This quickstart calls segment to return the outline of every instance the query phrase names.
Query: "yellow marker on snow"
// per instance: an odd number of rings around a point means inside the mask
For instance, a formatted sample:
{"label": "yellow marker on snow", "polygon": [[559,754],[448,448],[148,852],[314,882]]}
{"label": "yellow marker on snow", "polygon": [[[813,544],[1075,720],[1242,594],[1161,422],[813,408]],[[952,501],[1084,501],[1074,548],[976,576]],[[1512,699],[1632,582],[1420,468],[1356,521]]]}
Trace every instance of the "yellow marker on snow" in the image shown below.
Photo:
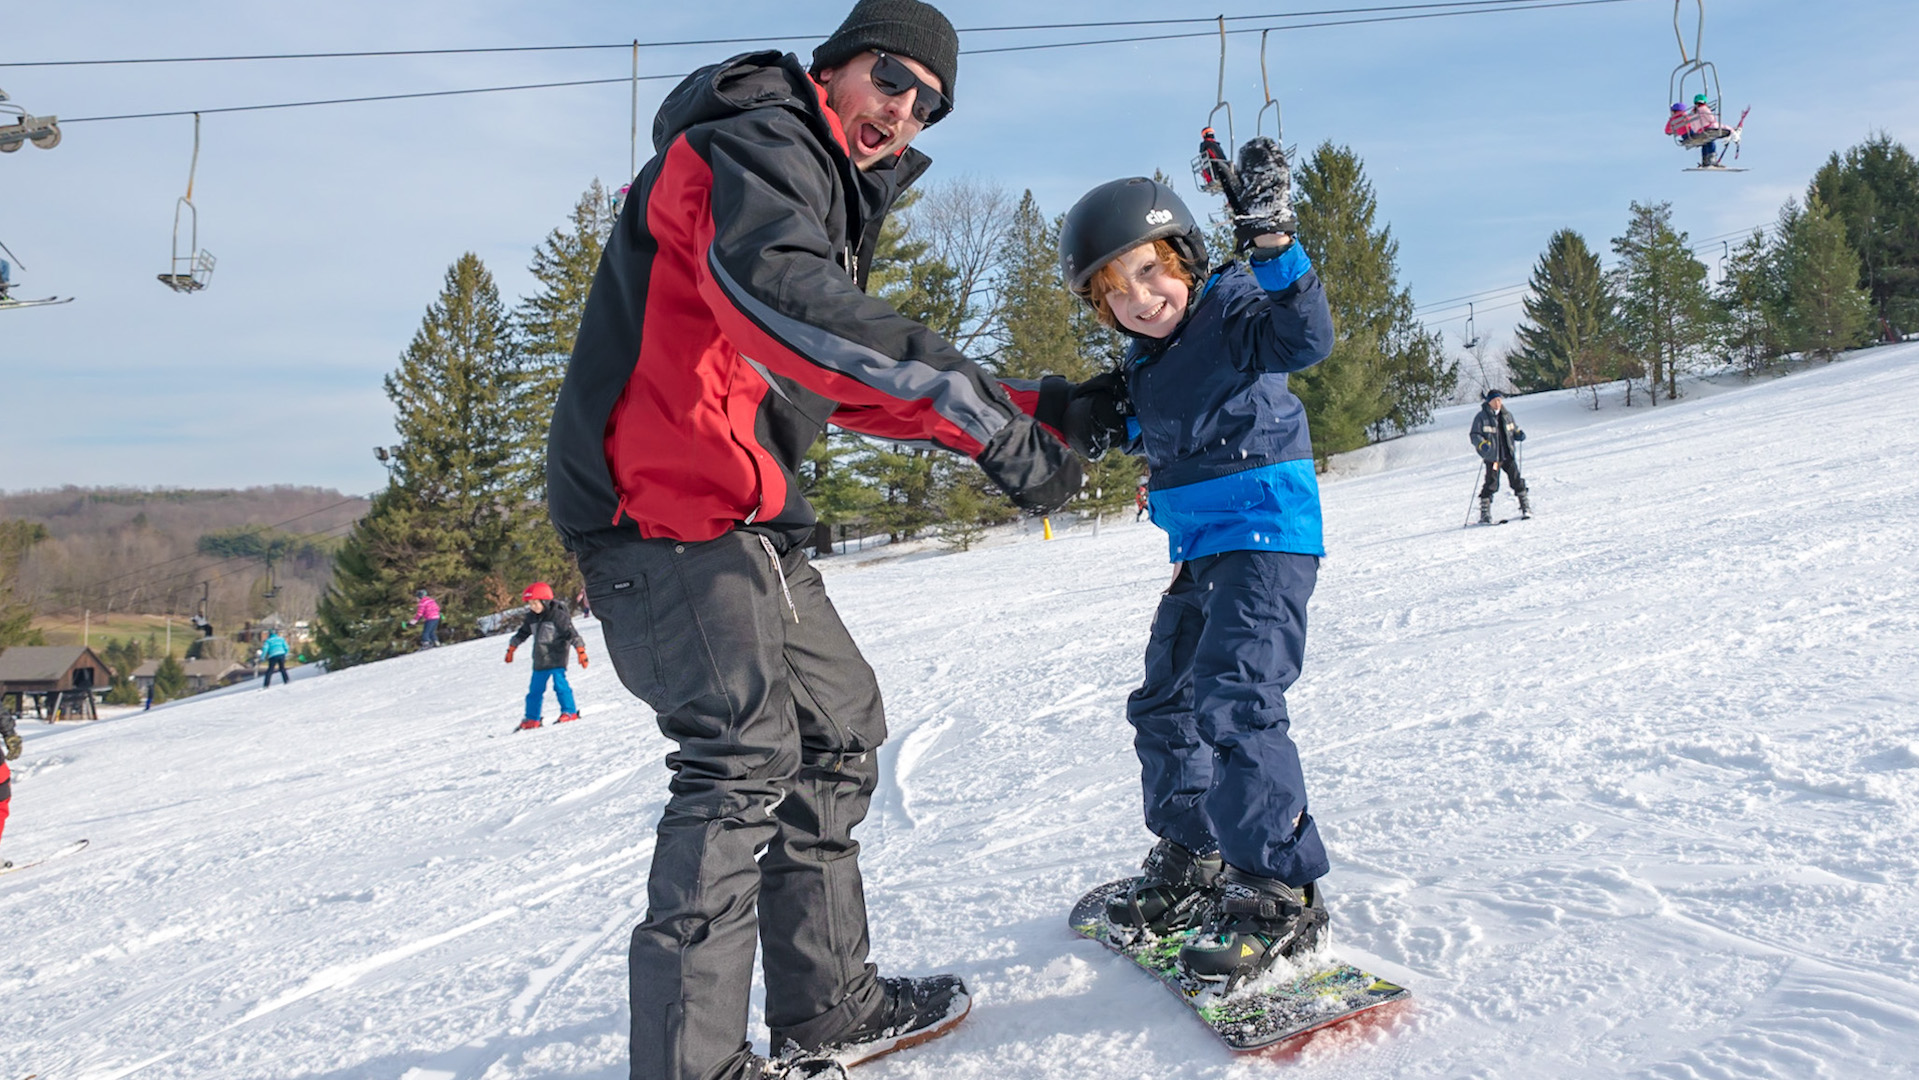
{"label": "yellow marker on snow", "polygon": [[1055,539],[1050,522],[1050,517],[1042,518],[1043,526],[1043,540],[1049,540]]}

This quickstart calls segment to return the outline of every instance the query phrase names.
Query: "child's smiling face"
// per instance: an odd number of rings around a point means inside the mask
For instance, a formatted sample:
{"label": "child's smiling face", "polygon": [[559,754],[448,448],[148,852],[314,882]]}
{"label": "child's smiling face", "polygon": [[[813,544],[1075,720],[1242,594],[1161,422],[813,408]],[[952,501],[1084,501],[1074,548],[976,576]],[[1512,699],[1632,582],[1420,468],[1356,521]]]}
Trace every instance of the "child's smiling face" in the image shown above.
{"label": "child's smiling face", "polygon": [[1171,271],[1159,257],[1152,243],[1135,246],[1107,264],[1124,283],[1123,287],[1109,289],[1104,298],[1119,326],[1135,334],[1156,339],[1168,337],[1184,319],[1191,288],[1181,276]]}

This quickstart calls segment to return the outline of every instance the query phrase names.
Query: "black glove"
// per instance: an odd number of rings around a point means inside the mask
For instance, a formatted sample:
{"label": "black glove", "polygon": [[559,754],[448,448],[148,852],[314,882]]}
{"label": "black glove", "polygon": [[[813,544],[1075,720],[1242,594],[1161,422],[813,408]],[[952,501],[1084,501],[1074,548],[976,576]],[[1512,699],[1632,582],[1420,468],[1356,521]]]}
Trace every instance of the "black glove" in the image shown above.
{"label": "black glove", "polygon": [[1128,441],[1127,418],[1133,411],[1123,373],[1110,371],[1085,381],[1074,388],[1066,406],[1062,431],[1068,446],[1089,460],[1098,461],[1112,446],[1123,445]]}
{"label": "black glove", "polygon": [[1290,186],[1290,169],[1280,146],[1270,137],[1256,136],[1240,147],[1237,170],[1240,183],[1240,213],[1235,216],[1235,237],[1237,249],[1243,252],[1252,248],[1256,237],[1272,233],[1297,233],[1298,224],[1292,205]]}
{"label": "black glove", "polygon": [[987,444],[975,460],[991,481],[1009,496],[1018,507],[1035,516],[1047,515],[1057,510],[1079,492],[1083,479],[1083,472],[1078,458],[1061,442],[1050,434],[1031,417],[1022,414],[1011,419]]}
{"label": "black glove", "polygon": [[1522,442],[1526,440],[1526,434],[1523,430],[1516,433],[1514,437],[1515,441]]}

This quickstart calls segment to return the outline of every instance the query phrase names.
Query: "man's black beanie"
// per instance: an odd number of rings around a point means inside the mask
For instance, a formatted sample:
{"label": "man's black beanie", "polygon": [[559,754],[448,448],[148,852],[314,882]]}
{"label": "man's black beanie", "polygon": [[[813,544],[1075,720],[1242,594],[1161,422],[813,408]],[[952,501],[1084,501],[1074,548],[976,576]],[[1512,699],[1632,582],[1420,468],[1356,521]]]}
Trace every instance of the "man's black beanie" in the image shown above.
{"label": "man's black beanie", "polygon": [[939,78],[948,101],[956,101],[954,90],[957,75],[958,41],[956,32],[944,15],[932,6],[919,0],[859,0],[835,33],[814,51],[810,71],[814,74],[838,66],[868,50],[877,49],[919,61]]}

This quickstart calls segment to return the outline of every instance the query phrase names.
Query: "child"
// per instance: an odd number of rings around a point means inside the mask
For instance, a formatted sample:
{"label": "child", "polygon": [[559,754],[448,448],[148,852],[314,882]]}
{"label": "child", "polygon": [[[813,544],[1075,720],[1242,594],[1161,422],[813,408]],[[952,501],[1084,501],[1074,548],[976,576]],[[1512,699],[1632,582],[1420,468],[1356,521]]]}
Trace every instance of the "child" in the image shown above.
{"label": "child", "polygon": [[422,633],[420,641],[421,648],[432,648],[438,646],[437,631],[441,621],[441,609],[436,600],[424,589],[417,589],[416,594],[417,606],[414,618],[407,622],[408,628],[418,622],[422,627]]}
{"label": "child", "polygon": [[290,681],[286,666],[290,648],[284,637],[276,630],[270,630],[261,645],[260,655],[267,665],[263,680],[262,691],[270,687],[272,675],[277,671],[281,675],[283,685],[287,685]]}
{"label": "child", "polygon": [[1180,963],[1194,975],[1238,981],[1316,943],[1327,919],[1314,885],[1329,865],[1308,806],[1284,697],[1302,664],[1307,607],[1323,548],[1314,463],[1304,409],[1285,377],[1325,359],[1333,344],[1333,326],[1325,294],[1305,252],[1293,241],[1283,159],[1271,139],[1256,139],[1241,152],[1243,190],[1261,193],[1236,223],[1240,248],[1252,252],[1251,270],[1233,261],[1209,272],[1201,227],[1170,187],[1141,177],[1095,187],[1065,217],[1060,240],[1063,278],[1105,323],[1135,339],[1121,369],[1043,396],[1056,404],[1052,421],[1088,457],[1115,445],[1146,456],[1151,520],[1167,532],[1177,572],[1152,623],[1143,683],[1127,702],[1141,764],[1147,827],[1159,837],[1134,888],[1109,904],[1109,918],[1155,933],[1198,925],[1202,931],[1181,948]]}
{"label": "child", "polygon": [[555,599],[553,589],[546,582],[536,582],[522,592],[529,611],[511,639],[505,655],[505,663],[513,663],[516,648],[530,636],[534,639],[532,678],[525,701],[524,719],[517,730],[540,729],[543,696],[550,679],[562,710],[557,722],[568,722],[579,719],[576,704],[565,673],[567,662],[566,647],[570,642],[583,669],[589,666],[583,640],[574,628],[564,605]]}

